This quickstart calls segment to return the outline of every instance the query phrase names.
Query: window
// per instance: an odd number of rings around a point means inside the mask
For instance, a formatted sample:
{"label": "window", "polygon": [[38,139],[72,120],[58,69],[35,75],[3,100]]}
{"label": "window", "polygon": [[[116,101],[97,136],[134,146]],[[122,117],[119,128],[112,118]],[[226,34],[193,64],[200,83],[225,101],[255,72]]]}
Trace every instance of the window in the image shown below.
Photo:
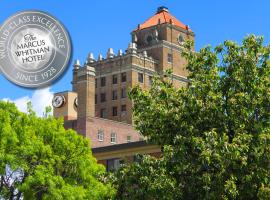
{"label": "window", "polygon": [[113,90],[112,93],[112,100],[117,100],[117,90]]}
{"label": "window", "polygon": [[136,154],[135,156],[134,154],[133,161],[134,162],[140,163],[142,161],[143,157],[143,155],[141,154]]}
{"label": "window", "polygon": [[97,79],[95,79],[95,88],[97,88]]}
{"label": "window", "polygon": [[128,135],[127,138],[127,143],[130,143],[131,141],[131,135]]}
{"label": "window", "polygon": [[106,93],[101,93],[100,96],[100,100],[101,102],[105,102],[106,100]]}
{"label": "window", "polygon": [[111,143],[116,143],[117,141],[116,134],[117,133],[113,132],[111,134]]}
{"label": "window", "polygon": [[123,160],[118,158],[113,158],[115,159],[111,159],[107,160],[107,171],[114,171],[119,169],[124,162]]}
{"label": "window", "polygon": [[173,62],[173,57],[171,53],[168,53],[168,56],[167,61],[171,63]]}
{"label": "window", "polygon": [[178,40],[179,44],[183,44],[184,42],[184,38],[181,34],[178,36]]}
{"label": "window", "polygon": [[138,82],[143,83],[143,73],[138,73]]}
{"label": "window", "polygon": [[146,38],[145,39],[147,44],[151,44],[151,43],[153,40],[153,36],[150,34],[146,35]]}
{"label": "window", "polygon": [[126,111],[126,105],[122,105],[121,107],[121,111],[124,112]]}
{"label": "window", "polygon": [[112,110],[112,114],[113,116],[117,116],[117,107],[113,107]]}
{"label": "window", "polygon": [[147,41],[149,44],[152,40],[153,39],[151,35],[150,35],[148,36],[147,37]]}
{"label": "window", "polygon": [[121,93],[121,98],[126,98],[126,88],[122,88]]}
{"label": "window", "polygon": [[104,140],[104,131],[102,130],[98,130],[98,141],[100,141],[100,142]]}
{"label": "window", "polygon": [[106,77],[101,77],[101,87],[105,86],[106,84]]}
{"label": "window", "polygon": [[121,73],[121,80],[122,82],[126,82],[126,72],[122,72],[124,73]]}
{"label": "window", "polygon": [[106,118],[106,109],[104,108],[100,110],[100,117],[102,118]]}
{"label": "window", "polygon": [[153,77],[151,76],[149,76],[149,85],[152,85],[153,79]]}
{"label": "window", "polygon": [[117,84],[117,75],[113,75],[112,78],[112,84]]}
{"label": "window", "polygon": [[95,93],[95,104],[97,104],[97,95]]}

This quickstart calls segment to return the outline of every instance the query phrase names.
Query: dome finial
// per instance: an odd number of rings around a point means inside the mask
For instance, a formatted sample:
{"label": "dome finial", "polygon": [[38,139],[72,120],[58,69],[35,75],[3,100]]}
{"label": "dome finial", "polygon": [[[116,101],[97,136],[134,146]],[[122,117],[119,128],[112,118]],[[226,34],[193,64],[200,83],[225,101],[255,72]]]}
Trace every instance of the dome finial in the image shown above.
{"label": "dome finial", "polygon": [[169,12],[168,8],[164,6],[161,6],[157,8],[157,13],[165,12]]}

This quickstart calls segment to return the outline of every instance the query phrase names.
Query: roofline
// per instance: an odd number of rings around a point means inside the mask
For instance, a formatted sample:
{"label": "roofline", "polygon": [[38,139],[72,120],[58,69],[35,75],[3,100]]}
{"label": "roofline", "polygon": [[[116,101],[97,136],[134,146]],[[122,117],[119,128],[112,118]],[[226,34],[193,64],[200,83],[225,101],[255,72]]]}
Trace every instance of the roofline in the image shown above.
{"label": "roofline", "polygon": [[139,141],[127,143],[118,144],[107,146],[92,148],[92,153],[98,153],[109,152],[114,151],[127,149],[131,148],[147,146],[152,145],[154,144],[148,143],[148,142],[144,140],[145,141]]}
{"label": "roofline", "polygon": [[164,25],[171,25],[172,27],[185,33],[188,33],[194,36],[195,36],[195,34],[192,30],[192,29],[189,28],[188,30],[176,25],[172,24],[169,22],[163,22],[165,23],[158,24],[151,26],[143,28],[138,29],[138,28],[135,29],[131,31],[131,34],[135,32],[147,29],[153,29],[157,27],[157,26]]}
{"label": "roofline", "polygon": [[78,93],[70,90],[66,90],[64,91],[52,93],[55,95],[56,94],[69,93]]}

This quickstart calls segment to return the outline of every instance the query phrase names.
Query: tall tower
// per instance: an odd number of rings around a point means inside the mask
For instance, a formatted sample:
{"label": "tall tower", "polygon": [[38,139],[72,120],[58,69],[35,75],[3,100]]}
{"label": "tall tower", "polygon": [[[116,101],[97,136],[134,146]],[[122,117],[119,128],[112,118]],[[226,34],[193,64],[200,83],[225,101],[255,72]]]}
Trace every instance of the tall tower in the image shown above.
{"label": "tall tower", "polygon": [[136,29],[132,31],[132,42],[137,43],[137,48],[139,52],[146,51],[148,55],[159,61],[157,72],[162,75],[165,70],[169,68],[173,69],[173,75],[174,85],[177,87],[183,86],[183,80],[187,78],[188,72],[185,67],[187,63],[185,59],[181,55],[183,48],[183,43],[187,40],[194,40],[194,34],[188,25],[183,24],[183,23],[176,19],[173,15],[169,13],[168,8],[163,6],[158,8],[154,16],[151,17],[143,23],[138,25]]}
{"label": "tall tower", "polygon": [[183,43],[187,40],[194,40],[194,34],[190,28],[178,20],[170,13],[166,7],[159,7],[154,15],[143,23],[138,25],[131,33],[132,38],[125,51],[119,50],[115,54],[113,49],[109,48],[106,56],[98,55],[96,60],[91,52],[88,56],[85,63],[82,67],[77,59],[73,67],[72,91],[66,91],[55,94],[53,102],[55,117],[64,117],[65,121],[65,128],[72,128],[77,130],[77,132],[91,139],[92,143],[95,147],[140,140],[142,136],[132,127],[132,101],[128,98],[127,93],[130,89],[137,85],[144,89],[150,88],[152,83],[152,79],[154,75],[159,74],[163,79],[165,70],[172,69],[173,73],[171,77],[173,83],[176,88],[185,87],[188,83],[186,66],[187,62],[181,55],[183,48]]}
{"label": "tall tower", "polygon": [[76,82],[73,83],[73,88],[76,88],[76,91],[78,95],[77,118],[77,129],[78,133],[85,135],[86,135],[87,124],[87,120],[91,118],[95,117],[95,103],[94,99],[95,93],[95,68],[92,67],[85,64],[85,66],[78,69],[77,73]]}
{"label": "tall tower", "polygon": [[88,54],[85,66],[81,66],[78,61],[75,62],[73,70],[73,78],[72,82],[73,88],[73,92],[78,94],[77,122],[78,132],[84,133],[86,129],[85,121],[92,117],[109,119],[110,120],[132,124],[132,103],[127,96],[127,92],[136,85],[146,89],[151,87],[152,77],[156,74],[163,75],[166,69],[172,69],[173,73],[171,78],[175,87],[185,87],[188,82],[187,78],[188,72],[186,68],[187,61],[180,55],[183,50],[183,43],[187,40],[194,40],[194,34],[190,28],[178,20],[170,13],[166,7],[159,7],[154,15],[143,23],[138,25],[131,33],[132,39],[125,51],[120,50],[115,54],[112,48],[108,48],[107,55],[103,57],[101,54],[95,59],[92,53]]}

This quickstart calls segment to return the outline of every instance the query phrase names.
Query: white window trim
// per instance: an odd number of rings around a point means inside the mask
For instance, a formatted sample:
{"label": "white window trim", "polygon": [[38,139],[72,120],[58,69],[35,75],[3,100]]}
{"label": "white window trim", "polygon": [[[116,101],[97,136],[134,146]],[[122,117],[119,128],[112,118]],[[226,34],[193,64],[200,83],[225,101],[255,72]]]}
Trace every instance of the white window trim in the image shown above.
{"label": "white window trim", "polygon": [[[111,143],[113,144],[117,143],[117,134],[114,132],[111,133]],[[113,142],[112,140],[114,138],[114,140]],[[113,134],[114,136],[113,138]]]}
{"label": "white window trim", "polygon": [[102,142],[103,140],[104,142],[104,131],[102,130],[98,130],[98,141]]}
{"label": "white window trim", "polygon": [[[133,140],[132,139],[131,135],[127,135],[127,143],[129,143]],[[129,139],[128,140],[128,138],[129,138]]]}

